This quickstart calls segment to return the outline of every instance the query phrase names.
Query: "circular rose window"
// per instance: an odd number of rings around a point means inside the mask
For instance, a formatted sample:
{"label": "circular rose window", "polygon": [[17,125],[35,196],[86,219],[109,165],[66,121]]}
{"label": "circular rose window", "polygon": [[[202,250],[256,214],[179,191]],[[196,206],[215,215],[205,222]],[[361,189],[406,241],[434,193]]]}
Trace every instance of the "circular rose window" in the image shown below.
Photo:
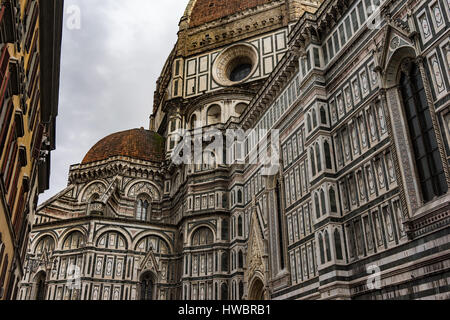
{"label": "circular rose window", "polygon": [[247,80],[253,75],[258,65],[258,54],[253,46],[246,44],[239,44],[224,50],[216,59],[213,66],[213,79],[219,84],[223,86],[230,86],[245,82]]}

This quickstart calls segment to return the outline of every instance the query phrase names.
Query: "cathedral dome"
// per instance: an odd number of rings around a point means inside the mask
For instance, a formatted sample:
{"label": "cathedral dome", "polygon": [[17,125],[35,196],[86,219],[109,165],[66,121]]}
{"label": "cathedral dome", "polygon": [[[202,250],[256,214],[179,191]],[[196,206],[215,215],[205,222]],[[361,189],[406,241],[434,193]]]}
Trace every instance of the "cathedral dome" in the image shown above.
{"label": "cathedral dome", "polygon": [[158,133],[140,128],[142,129],[134,129],[112,134],[104,138],[92,147],[83,159],[82,164],[90,163],[105,160],[112,157],[121,156],[147,161],[162,161],[164,157],[164,138],[159,135]]}
{"label": "cathedral dome", "polygon": [[244,1],[240,0],[196,0],[193,5],[192,10],[190,17],[190,21],[189,26],[194,27],[231,15],[242,11],[248,9],[264,4],[272,2],[269,0],[248,0]]}

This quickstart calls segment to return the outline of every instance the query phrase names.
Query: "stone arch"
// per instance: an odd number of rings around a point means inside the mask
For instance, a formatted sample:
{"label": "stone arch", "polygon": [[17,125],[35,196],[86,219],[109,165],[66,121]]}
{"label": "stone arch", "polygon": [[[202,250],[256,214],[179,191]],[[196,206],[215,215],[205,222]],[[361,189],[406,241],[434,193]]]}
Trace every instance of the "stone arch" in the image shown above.
{"label": "stone arch", "polygon": [[[409,213],[414,213],[426,203],[433,201],[424,196],[424,190],[421,186],[420,174],[414,150],[416,147],[412,143],[409,125],[402,91],[403,85],[400,83],[408,62],[414,61],[413,64],[418,72],[426,98],[427,109],[432,124],[437,151],[439,159],[447,186],[447,191],[443,193],[448,193],[448,186],[450,182],[448,165],[445,156],[444,144],[439,129],[438,120],[433,107],[433,97],[430,96],[431,92],[429,81],[423,69],[423,63],[417,55],[416,50],[403,39],[397,36],[393,36],[390,42],[388,57],[386,61],[384,72],[381,73],[381,82],[386,91],[385,95],[382,96],[382,102],[388,104],[388,112],[391,119],[402,119],[405,121],[391,121],[392,131],[397,148],[397,152],[393,153],[395,165],[400,175],[398,181],[400,188],[405,196],[402,200],[403,214],[407,220],[409,217]],[[432,174],[436,176],[437,172]],[[419,131],[423,131],[422,127]]]}
{"label": "stone arch", "polygon": [[43,270],[39,270],[33,278],[33,292],[31,296],[33,297],[33,300],[42,301],[46,299],[46,295],[48,290],[47,277],[47,273]]}
{"label": "stone arch", "polygon": [[385,88],[390,88],[395,86],[399,83],[400,72],[399,72],[402,61],[407,58],[416,58],[416,53],[415,49],[410,45],[400,47],[395,50],[387,61],[386,66],[384,73],[383,81],[382,81]]}
{"label": "stone arch", "polygon": [[[105,244],[105,247],[109,249],[123,249],[127,250],[129,248],[129,244],[126,237],[123,232],[116,230],[109,230],[103,232],[96,237],[96,242],[95,240],[94,244],[97,248],[101,247],[101,244],[99,243],[103,238],[109,234],[113,234],[114,232],[119,238],[115,241],[119,241],[120,237],[124,243],[124,248],[120,248],[120,243],[121,242],[118,242],[119,246],[116,246],[116,248],[109,248],[112,246],[108,243]],[[106,240],[109,241],[109,239]]]}
{"label": "stone arch", "polygon": [[103,235],[108,232],[116,232],[123,236],[125,238],[126,242],[127,248],[130,248],[130,244],[132,243],[131,236],[127,230],[113,226],[105,226],[96,231],[95,235],[93,239],[93,243],[96,244]]}
{"label": "stone arch", "polygon": [[135,199],[139,194],[146,193],[150,196],[153,201],[159,201],[161,198],[161,194],[162,194],[161,190],[154,182],[140,179],[136,181],[136,180],[129,182],[125,188],[124,192],[127,197],[133,199]]}
{"label": "stone arch", "polygon": [[172,244],[172,240],[167,236],[161,233],[156,232],[152,231],[146,231],[141,233],[132,241],[131,249],[132,248],[133,250],[137,250],[137,246],[139,245],[141,241],[149,237],[154,237],[158,238],[164,242],[168,249],[168,254],[174,253],[174,249]]}
{"label": "stone arch", "polygon": [[235,113],[240,116],[240,114],[241,116],[247,107],[249,105],[243,102],[239,102],[239,104],[238,102],[234,108]]}
{"label": "stone arch", "polygon": [[[37,254],[37,250],[41,250],[40,254],[41,253],[43,253],[42,251],[46,249],[49,251],[47,252],[53,251],[55,248],[57,243],[52,235],[51,235],[47,233],[39,237],[35,242],[33,246],[32,252]],[[47,245],[46,246],[43,242],[47,240],[48,239],[52,240],[51,241],[51,243],[47,243]],[[45,246],[43,248],[39,248],[42,242],[43,246]]]}
{"label": "stone arch", "polygon": [[[70,233],[66,234],[66,235],[62,240],[61,245],[62,243],[61,250],[64,250],[66,246],[66,242],[69,246],[68,250],[74,250],[79,249],[83,247],[83,245],[86,245],[87,240],[85,234],[77,230],[72,230]],[[67,243],[70,239],[71,243]],[[72,246],[75,244],[75,247]]]}
{"label": "stone arch", "polygon": [[67,236],[74,232],[80,232],[83,236],[85,240],[85,244],[88,238],[87,235],[87,231],[82,227],[73,227],[75,228],[70,228],[64,231],[60,236],[58,240],[56,248],[58,248],[58,250],[62,250],[63,248],[64,241],[66,240]]}
{"label": "stone arch", "polygon": [[250,283],[249,288],[248,299],[251,300],[255,301],[266,300],[267,296],[264,283],[261,277],[257,276],[255,276]]}
{"label": "stone arch", "polygon": [[[193,232],[191,238],[189,242],[192,246],[196,245],[197,246],[212,244],[214,243],[214,234],[212,230],[210,228],[206,227],[198,227],[200,228],[196,228],[195,232]],[[198,243],[196,243],[196,236],[198,236],[200,238],[202,230],[203,232],[204,230],[206,231],[205,238],[205,242],[204,244],[200,243],[203,241],[201,240],[202,239],[198,239]]]}
{"label": "stone arch", "polygon": [[219,104],[215,103],[206,108],[206,114],[207,124],[208,126],[211,125],[217,124],[222,122],[222,108]]}
{"label": "stone arch", "polygon": [[41,234],[38,236],[32,241],[31,252],[35,252],[37,246],[42,239],[48,236],[52,238],[54,242],[55,248],[56,250],[58,243],[58,239],[57,234],[52,231],[48,232],[46,232]]}
{"label": "stone arch", "polygon": [[212,231],[213,235],[213,240],[217,239],[217,236],[215,228],[211,223],[207,222],[203,222],[198,225],[196,225],[193,229],[189,231],[187,235],[188,243],[189,247],[192,243],[192,237],[195,232],[199,229],[203,227],[207,227],[208,228]]}
{"label": "stone arch", "polygon": [[80,193],[78,198],[78,202],[85,202],[95,193],[96,193],[100,196],[105,192],[108,186],[106,182],[101,180],[96,180],[91,182],[84,187]]}
{"label": "stone arch", "polygon": [[140,273],[139,278],[139,282],[137,287],[138,297],[139,300],[158,300],[157,289],[158,277],[153,271],[145,269]]}

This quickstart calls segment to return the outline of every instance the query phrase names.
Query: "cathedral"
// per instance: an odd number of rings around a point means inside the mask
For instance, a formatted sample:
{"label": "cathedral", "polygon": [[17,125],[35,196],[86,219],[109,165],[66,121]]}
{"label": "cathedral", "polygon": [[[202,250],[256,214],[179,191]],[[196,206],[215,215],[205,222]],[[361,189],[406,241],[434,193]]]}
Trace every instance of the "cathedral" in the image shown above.
{"label": "cathedral", "polygon": [[[439,0],[190,0],[179,25],[178,39],[159,76],[148,127],[110,134],[92,147],[80,163],[70,167],[67,187],[37,208],[17,299],[26,300],[313,300],[450,299],[450,147],[450,1]],[[179,133],[203,133],[213,129],[216,133],[242,129],[246,136],[217,154],[207,149],[201,157],[210,161],[174,161],[174,155],[180,155],[183,137]],[[273,160],[279,153],[279,164],[269,170],[265,161],[255,161],[255,150],[266,149]],[[207,139],[200,139],[200,146],[208,145]]]}

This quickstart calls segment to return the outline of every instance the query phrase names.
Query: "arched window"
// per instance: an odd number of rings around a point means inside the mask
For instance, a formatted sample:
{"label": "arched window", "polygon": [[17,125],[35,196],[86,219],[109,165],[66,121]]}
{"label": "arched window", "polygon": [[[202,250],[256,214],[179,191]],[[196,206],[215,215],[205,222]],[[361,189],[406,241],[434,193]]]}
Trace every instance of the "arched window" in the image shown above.
{"label": "arched window", "polygon": [[315,193],[314,200],[315,198],[315,204],[316,218],[319,219],[320,217],[320,206],[318,193]]}
{"label": "arched window", "polygon": [[152,249],[154,253],[163,254],[170,254],[170,249],[166,241],[161,238],[157,236],[147,236],[138,242],[137,246],[136,246],[135,250],[139,252],[145,253],[149,252],[150,249]]}
{"label": "arched window", "polygon": [[312,176],[315,176],[316,174],[315,158],[313,149],[310,150],[311,167],[312,172]]}
{"label": "arched window", "polygon": [[327,119],[326,112],[323,106],[320,108],[320,112],[321,124],[325,124],[327,123]]}
{"label": "arched window", "polygon": [[242,281],[240,281],[239,284],[239,300],[242,300],[244,292],[244,286]]}
{"label": "arched window", "polygon": [[213,237],[214,239],[213,233],[209,228],[205,227],[200,227],[202,228],[197,229],[192,236],[192,245],[195,246],[200,246],[212,244],[214,241]]}
{"label": "arched window", "polygon": [[128,243],[125,237],[120,233],[116,231],[110,231],[102,234],[98,239],[96,244],[96,248],[114,250],[126,250],[128,247]]}
{"label": "arched window", "polygon": [[89,199],[87,209],[87,214],[90,214],[92,209],[93,209],[92,204],[93,202],[98,200],[101,197],[96,193],[94,193]]}
{"label": "arched window", "polygon": [[84,245],[84,237],[82,233],[78,231],[74,231],[76,232],[73,232],[67,236],[64,242],[63,247],[64,250],[72,250],[80,248]]}
{"label": "arched window", "polygon": [[248,105],[244,103],[241,103],[237,104],[235,108],[235,112],[239,115],[241,115],[243,113],[247,106]]}
{"label": "arched window", "polygon": [[141,195],[137,197],[136,206],[136,219],[142,221],[148,221],[150,217],[150,199],[145,195]]}
{"label": "arched window", "polygon": [[337,212],[336,195],[334,188],[330,188],[329,192],[330,206],[331,212],[335,213]]}
{"label": "arched window", "polygon": [[218,294],[218,285],[216,281],[214,288],[215,286],[215,299],[218,300],[219,299]]}
{"label": "arched window", "polygon": [[233,250],[231,253],[232,262],[231,265],[231,269],[234,270],[235,270],[235,253]]}
{"label": "arched window", "polygon": [[239,216],[238,219],[238,236],[241,237],[243,236],[243,223],[242,216]]}
{"label": "arched window", "polygon": [[240,190],[238,190],[237,195],[238,199],[238,203],[242,203],[243,199],[242,191]]}
{"label": "arched window", "polygon": [[207,125],[211,125],[216,124],[221,122],[221,110],[220,106],[216,104],[217,105],[213,105],[210,107],[209,108],[207,112]]}
{"label": "arched window", "polygon": [[229,270],[229,259],[228,254],[227,252],[223,252],[221,256],[221,264],[222,268],[221,271],[226,272],[230,271]]}
{"label": "arched window", "polygon": [[229,238],[229,224],[228,220],[224,219],[223,221],[222,219],[222,224],[221,235],[222,240],[228,240]]}
{"label": "arched window", "polygon": [[228,285],[225,283],[224,282],[221,286],[221,300],[229,300],[228,293]]}
{"label": "arched window", "polygon": [[320,198],[322,206],[322,215],[325,215],[326,213],[326,205],[325,194],[323,190],[321,190],[320,193]]}
{"label": "arched window", "polygon": [[238,268],[242,269],[244,266],[243,256],[243,252],[240,250],[239,249],[238,256]]}
{"label": "arched window", "polygon": [[319,246],[320,254],[321,264],[324,264],[325,263],[324,259],[325,260],[323,241],[323,238],[321,232],[319,235],[318,243],[319,241]]}
{"label": "arched window", "polygon": [[316,143],[315,148],[316,156],[317,166],[317,170],[318,172],[322,171],[321,156],[320,151],[320,147],[318,143]]}
{"label": "arched window", "polygon": [[428,105],[422,79],[419,68],[415,63],[411,63],[408,67],[407,71],[402,71],[400,78],[400,89],[402,98],[412,146],[420,185],[423,199],[425,203],[430,201],[434,198],[442,195],[446,193],[448,189],[441,159]]}
{"label": "arched window", "polygon": [[[53,251],[55,247],[55,243],[52,237],[50,236],[45,236],[41,239],[40,239],[36,247],[35,252],[38,255],[42,254],[45,252],[49,253]],[[1,259],[0,261],[1,263]]]}
{"label": "arched window", "polygon": [[312,113],[313,127],[315,128],[317,125],[317,115],[315,110],[313,110]]}
{"label": "arched window", "polygon": [[336,250],[336,257],[338,260],[342,260],[343,258],[342,250],[341,239],[340,234],[338,229],[335,229],[334,234],[334,239]]}
{"label": "arched window", "polygon": [[326,166],[327,169],[332,169],[331,151],[330,146],[327,140],[325,140],[324,145],[325,154]]}
{"label": "arched window", "polygon": [[307,119],[307,124],[308,132],[311,132],[312,129],[311,124],[311,118],[310,114],[308,114]]}
{"label": "arched window", "polygon": [[36,277],[36,299],[37,301],[41,301],[45,300],[46,296],[47,289],[46,278],[46,273],[42,271]]}
{"label": "arched window", "polygon": [[148,272],[141,277],[140,287],[141,285],[141,291],[140,300],[153,300],[153,291],[154,285],[152,273]]}
{"label": "arched window", "polygon": [[194,113],[191,117],[190,123],[190,127],[191,129],[195,129],[197,126],[197,117]]}
{"label": "arched window", "polygon": [[325,230],[325,239],[326,251],[326,255],[327,261],[330,261],[331,259],[331,253],[330,240],[329,235],[327,230]]}

